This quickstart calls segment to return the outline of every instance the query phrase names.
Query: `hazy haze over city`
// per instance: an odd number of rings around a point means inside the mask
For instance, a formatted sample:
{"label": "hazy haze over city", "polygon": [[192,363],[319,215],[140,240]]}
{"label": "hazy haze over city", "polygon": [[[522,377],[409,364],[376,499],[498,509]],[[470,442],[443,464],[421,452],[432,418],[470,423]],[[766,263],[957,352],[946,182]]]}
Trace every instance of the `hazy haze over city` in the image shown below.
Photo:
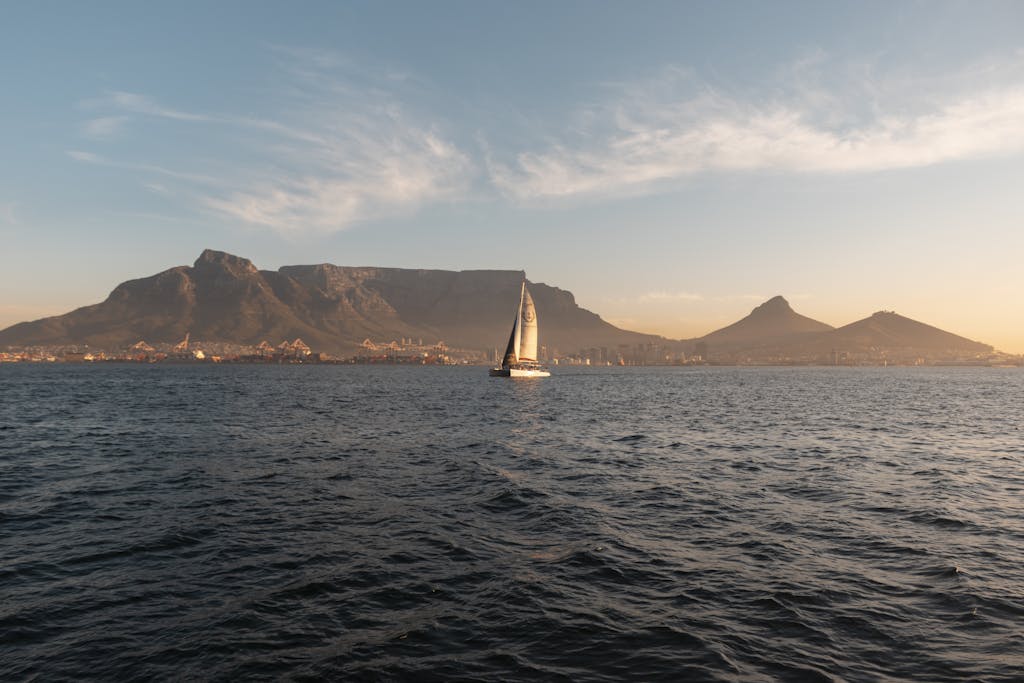
{"label": "hazy haze over city", "polygon": [[782,294],[804,315],[839,326],[885,308],[1014,353],[1024,353],[1024,191],[1024,3],[945,3],[460,3],[126,3],[25,3],[8,6],[0,30],[0,150],[0,327],[101,301],[117,283],[192,261],[206,246],[244,256],[263,269],[311,263],[453,269],[524,269],[530,279],[573,291],[579,303],[625,329],[692,338],[732,322],[772,295]]}

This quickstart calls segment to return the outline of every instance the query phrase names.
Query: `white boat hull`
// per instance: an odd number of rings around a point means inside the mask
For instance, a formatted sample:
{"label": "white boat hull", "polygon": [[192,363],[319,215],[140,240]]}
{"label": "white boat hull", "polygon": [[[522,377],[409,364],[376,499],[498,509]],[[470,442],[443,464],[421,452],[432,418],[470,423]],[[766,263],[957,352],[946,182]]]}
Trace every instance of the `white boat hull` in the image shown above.
{"label": "white boat hull", "polygon": [[489,371],[490,377],[532,378],[550,377],[550,372],[542,368],[493,368]]}

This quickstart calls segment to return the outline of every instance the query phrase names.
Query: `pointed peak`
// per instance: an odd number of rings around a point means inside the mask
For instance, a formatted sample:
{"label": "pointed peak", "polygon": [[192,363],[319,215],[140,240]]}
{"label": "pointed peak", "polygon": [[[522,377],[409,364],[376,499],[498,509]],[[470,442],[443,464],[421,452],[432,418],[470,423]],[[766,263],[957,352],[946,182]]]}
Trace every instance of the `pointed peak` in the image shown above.
{"label": "pointed peak", "polygon": [[753,312],[773,313],[790,311],[792,310],[790,305],[786,299],[778,294],[755,308]]}

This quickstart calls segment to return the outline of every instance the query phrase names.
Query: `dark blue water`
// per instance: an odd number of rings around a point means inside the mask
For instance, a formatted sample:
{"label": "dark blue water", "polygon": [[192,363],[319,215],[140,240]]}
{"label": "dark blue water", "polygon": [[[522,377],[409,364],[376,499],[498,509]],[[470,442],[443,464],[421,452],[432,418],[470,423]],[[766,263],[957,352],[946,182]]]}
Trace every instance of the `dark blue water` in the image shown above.
{"label": "dark blue water", "polygon": [[68,366],[4,366],[0,368],[0,680],[293,678],[459,680],[819,680],[1024,681],[1024,372],[1016,369],[768,369],[734,368],[559,370],[548,380],[490,379],[483,368]]}

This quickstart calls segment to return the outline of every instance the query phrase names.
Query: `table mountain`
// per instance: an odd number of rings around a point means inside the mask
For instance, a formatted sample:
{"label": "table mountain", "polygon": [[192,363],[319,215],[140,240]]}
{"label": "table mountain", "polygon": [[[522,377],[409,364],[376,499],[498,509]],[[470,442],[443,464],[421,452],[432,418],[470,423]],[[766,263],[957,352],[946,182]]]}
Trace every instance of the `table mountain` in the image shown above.
{"label": "table mountain", "polygon": [[[104,302],[45,319],[17,324],[0,332],[0,346],[87,344],[94,347],[121,348],[143,339],[151,343],[176,342],[190,332],[192,339],[248,344],[301,337],[314,350],[340,354],[353,352],[366,337],[379,342],[415,337],[429,344],[443,339],[450,347],[482,350],[504,345],[518,302],[523,271],[454,271],[338,266],[327,264],[282,267],[277,271],[258,270],[248,259],[208,249],[190,266],[174,267],[159,274],[119,284]],[[576,305],[572,293],[540,283],[529,283],[540,321],[540,344],[568,353],[582,347],[665,342],[661,337],[621,330]]]}
{"label": "table mountain", "polygon": [[[205,250],[192,266],[178,266],[153,276],[121,283],[103,302],[62,315],[18,324],[0,331],[0,346],[83,345],[108,349],[124,348],[142,339],[152,343],[178,342],[189,332],[194,340],[251,344],[302,338],[312,349],[340,355],[353,355],[365,338],[380,342],[409,338],[431,343],[444,340],[450,347],[482,351],[504,346],[518,303],[523,271],[454,271],[338,266],[329,264],[286,266],[276,271],[258,270],[249,260],[223,252]],[[700,349],[713,359],[729,362],[801,360],[827,362],[831,353],[844,353],[863,358],[959,358],[992,352],[991,347],[887,311],[836,329],[795,312],[781,295],[771,298],[738,322],[686,343],[619,329],[579,306],[570,292],[540,283],[529,283],[540,321],[540,344],[566,355],[585,348],[646,345],[667,351]]]}

